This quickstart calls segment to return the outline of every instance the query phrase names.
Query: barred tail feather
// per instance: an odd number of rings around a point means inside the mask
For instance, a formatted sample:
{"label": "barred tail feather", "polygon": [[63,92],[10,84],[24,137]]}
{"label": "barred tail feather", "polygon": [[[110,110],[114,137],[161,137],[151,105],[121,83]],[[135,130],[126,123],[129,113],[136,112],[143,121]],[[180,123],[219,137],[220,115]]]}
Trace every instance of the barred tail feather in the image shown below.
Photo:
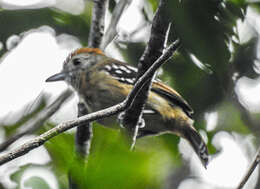
{"label": "barred tail feather", "polygon": [[192,127],[188,126],[190,127],[186,127],[184,133],[184,138],[189,142],[196,153],[200,159],[205,168],[207,167],[208,161],[209,159],[208,150],[206,145],[199,133]]}

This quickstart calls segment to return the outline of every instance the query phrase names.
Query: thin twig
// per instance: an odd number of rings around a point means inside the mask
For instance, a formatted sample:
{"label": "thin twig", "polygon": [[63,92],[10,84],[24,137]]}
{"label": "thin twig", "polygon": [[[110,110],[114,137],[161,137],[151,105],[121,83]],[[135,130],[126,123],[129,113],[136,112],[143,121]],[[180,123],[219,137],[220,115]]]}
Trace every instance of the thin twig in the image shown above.
{"label": "thin twig", "polygon": [[179,40],[177,40],[169,46],[165,51],[145,73],[144,75],[140,77],[134,86],[132,90],[124,101],[118,104],[108,108],[83,116],[73,120],[62,123],[42,134],[34,139],[29,141],[9,152],[0,156],[0,165],[1,165],[19,157],[44,144],[45,142],[58,135],[74,127],[93,121],[114,115],[119,113],[123,111],[131,105],[136,95],[140,90],[146,82],[148,78],[150,78],[157,69],[170,58],[173,52],[178,48],[180,44]]}
{"label": "thin twig", "polygon": [[0,144],[0,152],[5,150],[13,143],[20,138],[25,135],[30,134],[34,132],[40,128],[48,118],[52,116],[60,107],[72,94],[73,93],[71,90],[67,89],[68,90],[63,91],[55,101],[45,109],[39,113],[36,117],[32,119],[27,122],[21,127],[22,129],[20,130],[15,134],[7,139],[7,140]]}
{"label": "thin twig", "polygon": [[260,161],[260,148],[259,148],[256,155],[254,160],[251,165],[246,174],[241,181],[238,187],[236,188],[238,189],[242,189],[246,183],[253,172],[259,163]]}
{"label": "thin twig", "polygon": [[[139,62],[138,67],[138,72],[136,80],[143,75],[156,60],[160,57],[163,52],[164,48],[164,44],[166,44],[165,40],[167,40],[167,32],[169,23],[167,18],[166,11],[167,6],[165,0],[160,0],[160,2],[154,17],[153,19],[150,38],[145,50]],[[134,147],[139,126],[138,125],[142,120],[142,112],[144,108],[144,105],[148,97],[148,95],[151,85],[155,72],[151,76],[147,81],[145,85],[142,89],[142,92],[137,94],[135,100],[129,109],[126,110],[123,117],[122,124],[126,129],[130,138],[131,142],[131,150]]]}
{"label": "thin twig", "polygon": [[121,17],[122,13],[126,6],[130,4],[132,0],[120,0],[117,4],[113,11],[112,18],[111,16],[111,21],[107,30],[102,40],[100,47],[100,49],[104,50],[107,46],[115,37],[117,33],[116,28],[117,25]]}

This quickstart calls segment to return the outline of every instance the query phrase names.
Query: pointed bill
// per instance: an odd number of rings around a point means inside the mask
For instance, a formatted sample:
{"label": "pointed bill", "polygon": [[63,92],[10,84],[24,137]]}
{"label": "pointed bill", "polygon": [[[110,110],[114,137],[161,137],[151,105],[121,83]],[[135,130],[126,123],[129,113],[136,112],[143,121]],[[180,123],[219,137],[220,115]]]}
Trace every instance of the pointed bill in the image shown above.
{"label": "pointed bill", "polygon": [[61,81],[65,80],[66,76],[66,73],[60,72],[62,73],[58,73],[52,76],[47,79],[46,78],[46,82]]}

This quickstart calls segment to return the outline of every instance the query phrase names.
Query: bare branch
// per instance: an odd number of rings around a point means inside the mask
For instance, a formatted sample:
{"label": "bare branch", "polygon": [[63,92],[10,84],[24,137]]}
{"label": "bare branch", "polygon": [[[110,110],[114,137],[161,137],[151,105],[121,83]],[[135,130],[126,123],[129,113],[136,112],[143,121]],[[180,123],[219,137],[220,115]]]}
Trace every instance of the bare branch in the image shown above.
{"label": "bare branch", "polygon": [[122,102],[118,104],[108,108],[83,116],[73,120],[62,123],[42,134],[34,139],[29,141],[9,152],[0,156],[0,165],[10,161],[19,157],[44,144],[47,141],[63,132],[68,130],[74,127],[93,121],[97,120],[117,114],[123,111],[131,105],[136,95],[147,81],[160,66],[170,58],[172,54],[179,46],[180,42],[178,40],[171,44],[154,64],[146,71],[144,75],[140,77],[126,99]]}
{"label": "bare branch", "polygon": [[[142,56],[139,61],[138,68],[137,81],[149,68],[161,55],[164,49],[165,40],[167,39],[167,32],[169,23],[167,17],[166,12],[166,0],[160,0],[160,2],[154,17],[153,19],[150,39]],[[135,100],[129,109],[125,111],[122,123],[125,128],[126,128],[131,140],[131,149],[134,146],[138,132],[138,128],[140,123],[142,119],[142,112],[145,103],[147,99],[150,88],[155,71],[148,80],[143,88],[142,87],[142,92],[137,94]]]}
{"label": "bare branch", "polygon": [[42,145],[47,141],[61,133],[79,125],[90,121],[94,121],[99,119],[113,115],[117,113],[123,109],[125,103],[121,103],[119,104],[106,109],[77,118],[77,119],[62,123],[37,137],[34,139],[27,142],[15,149],[5,154],[0,157],[0,165],[1,165],[11,160],[21,156],[27,153],[33,149],[38,147]]}
{"label": "bare branch", "polygon": [[254,160],[251,165],[243,179],[241,181],[238,187],[236,188],[238,189],[242,189],[246,183],[253,172],[259,163],[260,161],[260,148],[259,148],[256,155]]}
{"label": "bare branch", "polygon": [[120,0],[119,3],[118,2],[115,8],[114,8],[112,16],[111,21],[107,30],[103,38],[102,42],[100,46],[100,49],[104,50],[107,46],[115,37],[117,33],[116,28],[117,25],[121,17],[122,13],[126,6],[130,4],[133,1],[131,0]]}
{"label": "bare branch", "polygon": [[28,121],[30,122],[25,123],[17,133],[10,137],[0,145],[0,152],[5,150],[6,149],[14,142],[18,139],[27,134],[33,133],[34,132],[40,128],[48,118],[52,116],[60,107],[72,94],[73,93],[71,90],[67,89],[68,90],[63,91],[55,101],[45,109],[39,113],[36,117],[30,120]]}
{"label": "bare branch", "polygon": [[97,48],[99,48],[104,32],[104,21],[105,13],[107,5],[107,0],[94,0],[94,5],[92,11],[92,18],[91,25],[88,42],[88,47]]}

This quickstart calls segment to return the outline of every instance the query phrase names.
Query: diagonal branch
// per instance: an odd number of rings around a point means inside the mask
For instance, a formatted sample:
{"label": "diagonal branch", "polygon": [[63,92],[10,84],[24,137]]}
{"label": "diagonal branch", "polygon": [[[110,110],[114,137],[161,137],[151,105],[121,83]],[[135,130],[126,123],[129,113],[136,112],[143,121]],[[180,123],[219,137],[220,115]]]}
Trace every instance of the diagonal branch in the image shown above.
{"label": "diagonal branch", "polygon": [[63,91],[55,101],[45,109],[39,113],[36,117],[31,120],[28,121],[30,122],[25,123],[25,125],[21,127],[22,129],[20,130],[12,136],[7,139],[7,140],[0,144],[0,152],[6,150],[10,145],[23,136],[34,132],[40,128],[48,118],[52,116],[60,107],[72,94],[73,93],[70,89]]}
{"label": "diagonal branch", "polygon": [[170,58],[173,52],[177,49],[179,45],[178,39],[176,42],[172,43],[158,59],[154,63],[145,73],[145,74],[138,79],[135,85],[132,90],[124,101],[118,104],[108,108],[83,116],[73,120],[62,123],[53,128],[37,137],[12,150],[9,152],[0,156],[0,165],[2,165],[25,154],[38,147],[42,145],[47,141],[56,136],[74,127],[93,121],[114,115],[119,113],[125,110],[129,107],[134,100],[136,95],[140,90],[146,82],[148,78],[150,78],[157,69]]}
{"label": "diagonal branch", "polygon": [[[164,45],[167,41],[167,33],[169,23],[167,14],[166,13],[167,6],[166,1],[168,0],[160,0],[160,2],[154,17],[153,19],[150,38],[145,50],[138,64],[138,72],[136,80],[142,76],[149,68],[161,55],[164,49]],[[148,97],[148,95],[155,72],[151,76],[147,81],[141,92],[137,94],[135,100],[129,109],[126,110],[122,121],[123,126],[127,129],[127,131],[130,136],[131,144],[131,148],[133,148],[135,144],[137,133],[138,135],[138,128],[139,128],[138,124],[140,124],[142,119],[142,112],[144,108],[144,105]]]}
{"label": "diagonal branch", "polygon": [[251,165],[246,174],[239,184],[239,187],[238,185],[237,189],[242,189],[248,180],[255,169],[260,162],[260,147],[258,150],[255,158]]}
{"label": "diagonal branch", "polygon": [[118,2],[115,8],[114,8],[112,16],[111,21],[105,34],[101,43],[100,48],[102,50],[104,50],[107,46],[115,37],[117,33],[116,28],[117,25],[121,17],[122,13],[126,6],[130,4],[133,1],[131,0],[120,0],[119,3]]}

